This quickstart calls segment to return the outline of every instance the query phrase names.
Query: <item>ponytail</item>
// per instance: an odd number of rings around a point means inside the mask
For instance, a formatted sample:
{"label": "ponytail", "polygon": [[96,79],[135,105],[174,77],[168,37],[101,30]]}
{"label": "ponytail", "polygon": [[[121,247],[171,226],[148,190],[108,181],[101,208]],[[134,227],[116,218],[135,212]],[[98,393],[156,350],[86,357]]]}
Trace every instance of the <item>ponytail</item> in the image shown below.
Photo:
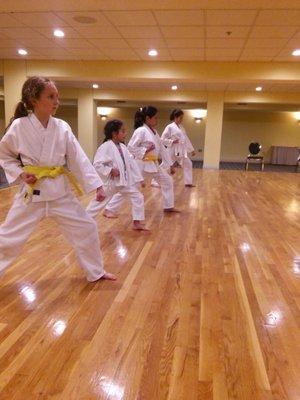
{"label": "ponytail", "polygon": [[134,129],[136,129],[142,126],[146,121],[146,117],[152,118],[152,117],[156,115],[158,111],[155,107],[151,106],[147,106],[147,107],[140,108],[136,111],[134,119]]}
{"label": "ponytail", "polygon": [[175,119],[176,118],[181,117],[179,116],[184,115],[184,112],[180,109],[175,109],[171,112],[170,117],[170,121],[174,121]]}

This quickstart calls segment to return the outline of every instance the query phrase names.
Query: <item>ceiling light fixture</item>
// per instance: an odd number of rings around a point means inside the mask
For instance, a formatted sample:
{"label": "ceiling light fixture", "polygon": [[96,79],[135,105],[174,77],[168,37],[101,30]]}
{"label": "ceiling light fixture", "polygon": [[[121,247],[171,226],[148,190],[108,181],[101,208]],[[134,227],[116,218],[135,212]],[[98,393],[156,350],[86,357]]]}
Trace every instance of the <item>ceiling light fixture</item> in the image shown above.
{"label": "ceiling light fixture", "polygon": [[55,29],[53,33],[55,37],[57,37],[61,38],[65,36],[65,34],[62,30],[58,29]]}
{"label": "ceiling light fixture", "polygon": [[95,89],[98,89],[99,87],[99,85],[95,83],[91,86]]}
{"label": "ceiling light fixture", "polygon": [[148,51],[148,55],[152,57],[154,57],[158,55],[158,53],[156,49],[152,49]]}
{"label": "ceiling light fixture", "polygon": [[176,90],[178,89],[177,85],[173,85],[172,84],[171,89],[175,91]]}
{"label": "ceiling light fixture", "polygon": [[295,49],[292,53],[293,56],[300,56],[300,49]]}
{"label": "ceiling light fixture", "polygon": [[27,50],[23,49],[18,49],[18,54],[23,56],[28,54]]}
{"label": "ceiling light fixture", "polygon": [[257,86],[255,90],[258,91],[262,91],[262,87],[260,86],[258,86],[258,88]]}

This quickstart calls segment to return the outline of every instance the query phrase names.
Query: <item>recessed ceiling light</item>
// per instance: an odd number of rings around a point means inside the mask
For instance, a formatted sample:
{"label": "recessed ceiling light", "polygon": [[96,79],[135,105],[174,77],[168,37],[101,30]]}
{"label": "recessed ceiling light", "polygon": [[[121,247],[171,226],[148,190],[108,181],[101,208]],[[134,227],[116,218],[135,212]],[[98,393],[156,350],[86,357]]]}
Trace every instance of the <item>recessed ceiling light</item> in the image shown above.
{"label": "recessed ceiling light", "polygon": [[262,91],[262,87],[260,86],[258,86],[258,88],[257,86],[255,90],[258,91]]}
{"label": "recessed ceiling light", "polygon": [[95,83],[91,86],[95,89],[98,89],[99,87],[99,85]]}
{"label": "recessed ceiling light", "polygon": [[156,49],[152,49],[148,51],[148,55],[152,57],[154,57],[158,55],[158,53]]}
{"label": "recessed ceiling light", "polygon": [[58,29],[57,29],[55,30],[54,30],[53,34],[55,35],[53,36],[60,37],[64,37],[65,35],[65,34],[62,30]]}
{"label": "recessed ceiling light", "polygon": [[178,89],[177,85],[172,85],[171,89],[173,90],[177,90]]}
{"label": "recessed ceiling light", "polygon": [[18,49],[18,54],[21,55],[26,55],[29,53],[24,49]]}
{"label": "recessed ceiling light", "polygon": [[293,51],[292,54],[294,56],[300,56],[300,49],[297,49]]}

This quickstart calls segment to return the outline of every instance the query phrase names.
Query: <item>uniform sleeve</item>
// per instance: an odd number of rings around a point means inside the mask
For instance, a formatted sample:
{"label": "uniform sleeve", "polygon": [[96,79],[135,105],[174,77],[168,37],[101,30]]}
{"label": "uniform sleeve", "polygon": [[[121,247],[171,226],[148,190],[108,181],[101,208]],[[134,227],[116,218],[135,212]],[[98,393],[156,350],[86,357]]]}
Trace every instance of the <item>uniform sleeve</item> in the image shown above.
{"label": "uniform sleeve", "polygon": [[95,155],[93,164],[98,174],[103,177],[108,178],[110,174],[113,167],[113,161],[107,154],[105,146],[101,145],[98,149]]}
{"label": "uniform sleeve", "polygon": [[172,146],[174,140],[172,139],[171,138],[171,130],[170,125],[167,125],[164,130],[161,137],[163,144],[168,147],[168,148]]}
{"label": "uniform sleeve", "polygon": [[160,153],[162,161],[161,166],[161,167],[166,169],[172,166],[174,162],[171,157],[170,152],[165,147],[161,138],[159,138],[160,144]]}
{"label": "uniform sleeve", "polygon": [[18,158],[19,155],[16,134],[14,129],[14,125],[13,123],[5,134],[0,142],[0,165],[4,170],[7,180],[9,184],[13,183],[17,183],[18,179],[20,175],[23,171],[22,167],[21,162]]}
{"label": "uniform sleeve", "polygon": [[81,147],[79,143],[71,131],[71,127],[67,132],[67,145],[66,156],[68,169],[71,171],[83,188],[86,194],[94,190],[103,185],[102,181],[98,175],[95,169]]}
{"label": "uniform sleeve", "polygon": [[147,148],[142,145],[144,141],[143,139],[144,137],[143,132],[140,130],[136,130],[133,134],[128,144],[128,149],[135,159],[137,159],[142,160],[144,157],[147,150]]}

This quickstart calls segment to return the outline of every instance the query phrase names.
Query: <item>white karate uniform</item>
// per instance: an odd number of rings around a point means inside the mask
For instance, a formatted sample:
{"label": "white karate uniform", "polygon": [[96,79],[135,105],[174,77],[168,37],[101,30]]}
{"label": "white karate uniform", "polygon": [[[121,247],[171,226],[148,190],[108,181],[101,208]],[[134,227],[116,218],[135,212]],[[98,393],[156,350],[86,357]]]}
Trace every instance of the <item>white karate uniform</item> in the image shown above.
{"label": "white karate uniform", "polygon": [[[173,180],[167,171],[173,163],[173,162],[167,150],[164,146],[157,132],[155,133],[145,124],[135,130],[128,144],[128,149],[135,158],[144,177],[149,175],[153,178],[160,184],[163,198],[164,206],[165,209],[172,208],[174,207],[174,197]],[[162,160],[160,166],[157,161],[144,161],[143,159],[145,155],[152,155]],[[155,148],[146,154],[147,147],[145,146],[150,143],[154,144]],[[112,198],[116,202],[118,199]]]}
{"label": "white karate uniform", "polygon": [[[192,162],[188,156],[188,154],[194,151],[194,147],[189,139],[183,126],[181,125],[178,126],[175,122],[171,122],[173,123],[168,124],[162,134],[161,138],[165,146],[167,146],[171,157],[174,162],[177,161],[181,165],[183,169],[184,183],[188,185],[192,184],[193,180],[193,169]],[[178,144],[173,142],[179,140]]]}
{"label": "white karate uniform", "polygon": [[[114,194],[119,193],[122,197],[122,201],[126,195],[130,197],[132,204],[132,220],[141,221],[145,219],[144,210],[144,195],[138,190],[137,186],[139,182],[143,181],[143,177],[135,161],[130,154],[124,144],[120,143],[120,148],[124,157],[124,161],[117,146],[112,140],[108,140],[101,145],[96,152],[93,164],[104,184],[104,189],[107,196],[102,202],[99,202],[94,199],[90,202],[87,208],[87,212],[91,217],[95,218],[101,209],[107,204]],[[114,213],[116,213],[120,205],[120,200],[116,210],[113,203],[107,205],[106,209]],[[119,177],[112,177],[111,172],[112,168],[117,168],[120,174]]]}
{"label": "white karate uniform", "polygon": [[53,179],[45,178],[37,182],[34,193],[30,202],[26,205],[23,198],[26,191],[26,185],[18,176],[23,172],[22,165],[47,166],[67,166],[79,182],[86,193],[92,191],[101,186],[102,182],[89,160],[78,143],[69,126],[65,121],[50,116],[46,129],[33,113],[28,116],[14,120],[0,142],[0,164],[3,168],[9,183],[20,182],[20,189],[8,214],[5,221],[0,227],[0,272],[9,266],[21,252],[23,246],[37,224],[44,217],[52,217],[58,222],[65,237],[70,241],[74,248],[80,265],[83,269],[89,281],[95,281],[105,274],[103,264],[97,227],[96,223],[86,212],[79,201],[72,193],[68,179],[64,174]]}

